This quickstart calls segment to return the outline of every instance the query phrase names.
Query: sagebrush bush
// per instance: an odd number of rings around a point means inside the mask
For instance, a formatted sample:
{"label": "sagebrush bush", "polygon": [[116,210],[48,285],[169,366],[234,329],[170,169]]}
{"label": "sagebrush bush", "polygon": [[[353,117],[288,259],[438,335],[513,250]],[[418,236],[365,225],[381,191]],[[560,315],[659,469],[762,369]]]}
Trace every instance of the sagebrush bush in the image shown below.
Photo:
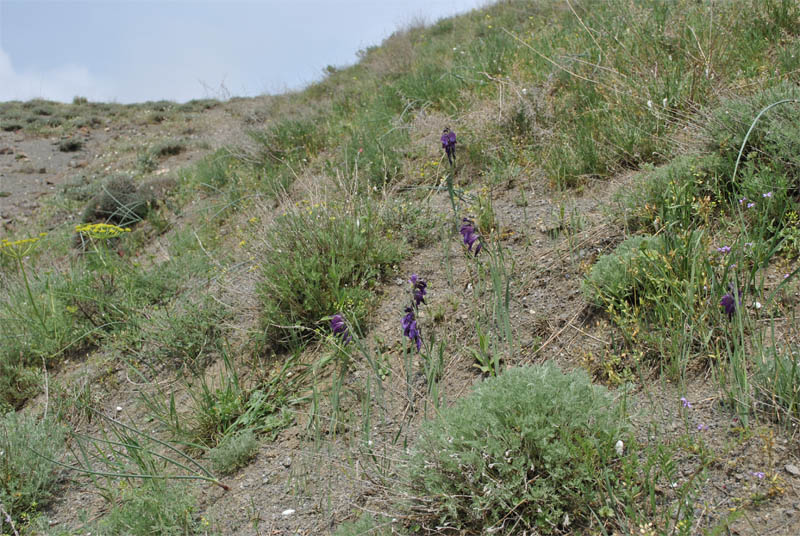
{"label": "sagebrush bush", "polygon": [[146,536],[157,534],[168,536],[182,536],[201,533],[201,528],[193,519],[194,499],[182,487],[160,479],[142,480],[139,486],[136,482],[128,482],[123,488],[121,500],[102,520],[97,527],[97,534],[112,536],[123,534],[131,536]]}
{"label": "sagebrush bush", "polygon": [[607,506],[606,499],[617,483],[614,443],[627,435],[626,419],[610,393],[603,387],[593,385],[585,372],[562,373],[553,363],[512,369],[479,384],[473,393],[442,412],[437,419],[424,424],[408,465],[411,493],[420,499],[416,509],[435,518],[437,524],[477,532],[489,531],[499,534],[520,533],[524,530],[545,534],[560,534],[562,527],[587,523],[593,513]]}
{"label": "sagebrush bush", "polygon": [[247,465],[252,458],[257,454],[259,445],[256,436],[252,430],[244,430],[226,438],[218,445],[209,451],[209,457],[213,467],[219,474],[229,474],[238,469]]}
{"label": "sagebrush bush", "polygon": [[23,514],[32,512],[45,505],[50,498],[59,478],[60,470],[56,465],[47,459],[58,460],[64,452],[66,432],[62,426],[50,420],[38,420],[26,414],[9,413],[2,417],[0,432],[0,500],[13,519],[19,520]]}
{"label": "sagebrush bush", "polygon": [[614,304],[621,303],[633,298],[637,289],[635,276],[638,266],[648,250],[658,251],[662,249],[660,237],[650,236],[633,236],[620,243],[612,253],[601,255],[596,262],[582,284],[583,292],[589,301],[600,307],[606,307],[609,303]]}
{"label": "sagebrush bush", "polygon": [[600,256],[583,282],[582,289],[588,300],[598,306],[617,315],[637,317],[661,327],[680,325],[697,310],[706,308],[702,305],[707,294],[697,291],[711,282],[711,269],[708,259],[707,248],[702,231],[680,233],[667,232],[657,236],[634,236],[621,243],[612,253]]}
{"label": "sagebrush bush", "polygon": [[369,513],[364,513],[355,521],[351,521],[343,523],[337,527],[332,536],[360,536],[364,535],[379,536],[390,536],[404,533],[398,532],[389,519],[384,516],[375,516]]}

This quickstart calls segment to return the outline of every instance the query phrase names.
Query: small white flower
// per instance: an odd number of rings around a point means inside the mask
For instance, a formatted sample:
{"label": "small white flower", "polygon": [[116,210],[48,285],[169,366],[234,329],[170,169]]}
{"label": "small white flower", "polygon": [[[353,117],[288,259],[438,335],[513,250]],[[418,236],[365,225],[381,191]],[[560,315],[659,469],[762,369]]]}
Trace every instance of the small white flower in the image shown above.
{"label": "small white flower", "polygon": [[615,445],[615,450],[618,456],[622,456],[624,452],[624,444],[622,440],[618,440]]}
{"label": "small white flower", "polygon": [[121,412],[123,410],[122,406],[116,406],[116,412]]}
{"label": "small white flower", "polygon": [[668,104],[668,99],[665,97],[662,102],[662,106],[666,108]]}
{"label": "small white flower", "polygon": [[756,301],[754,303],[755,308],[758,309],[762,308],[762,304],[760,302]]}
{"label": "small white flower", "polygon": [[653,104],[652,100],[648,100],[647,103],[647,107],[652,110],[653,106]]}

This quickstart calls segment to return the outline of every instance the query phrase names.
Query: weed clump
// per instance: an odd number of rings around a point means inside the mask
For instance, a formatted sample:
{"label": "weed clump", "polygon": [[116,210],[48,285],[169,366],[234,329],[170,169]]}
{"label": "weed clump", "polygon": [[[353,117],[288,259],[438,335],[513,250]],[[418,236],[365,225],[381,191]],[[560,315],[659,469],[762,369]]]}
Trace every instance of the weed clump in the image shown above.
{"label": "weed clump", "polygon": [[403,258],[398,242],[386,239],[386,230],[380,218],[375,218],[367,207],[349,209],[336,205],[317,204],[300,208],[278,217],[266,236],[268,251],[264,259],[262,271],[263,278],[258,291],[264,307],[263,326],[264,341],[269,346],[285,347],[309,338],[315,327],[322,327],[321,319],[338,311],[352,314],[357,323],[365,318],[371,286],[375,284],[390,266]]}
{"label": "weed clump", "polygon": [[9,413],[2,417],[2,430],[0,430],[0,501],[14,520],[19,521],[45,504],[51,498],[53,490],[59,479],[59,472],[54,464],[46,458],[56,460],[61,456],[65,445],[65,432],[63,427],[47,419],[39,421],[27,415],[13,413]]}
{"label": "weed clump", "polygon": [[412,493],[422,499],[415,509],[437,519],[437,524],[468,530],[511,532],[521,533],[525,529],[544,534],[557,534],[568,526],[586,523],[594,512],[607,511],[606,498],[616,482],[615,444],[626,432],[626,424],[617,405],[604,387],[594,386],[583,371],[564,374],[553,364],[512,369],[479,385],[473,393],[442,412],[438,418],[425,424],[408,468]]}

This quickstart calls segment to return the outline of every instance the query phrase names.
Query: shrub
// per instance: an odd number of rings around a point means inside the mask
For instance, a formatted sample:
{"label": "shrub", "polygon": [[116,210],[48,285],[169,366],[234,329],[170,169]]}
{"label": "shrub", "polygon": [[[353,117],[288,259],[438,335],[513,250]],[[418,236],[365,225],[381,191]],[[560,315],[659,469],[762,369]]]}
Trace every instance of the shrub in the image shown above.
{"label": "shrub", "polygon": [[118,175],[111,178],[102,186],[101,191],[92,198],[84,210],[81,221],[85,223],[102,222],[111,222],[124,227],[138,222],[146,215],[148,208],[146,201],[139,192],[133,180],[123,175]]}
{"label": "shrub", "polygon": [[707,309],[702,304],[704,297],[697,291],[711,279],[711,268],[709,264],[702,232],[697,231],[681,234],[667,233],[657,236],[635,236],[624,241],[611,253],[600,257],[584,281],[582,287],[587,299],[597,305],[617,314],[637,316],[637,312],[642,313],[642,318],[654,322],[660,327],[680,325],[696,310]]}
{"label": "shrub", "polygon": [[311,334],[308,330],[323,325],[321,319],[338,311],[351,313],[356,322],[365,319],[370,290],[380,279],[389,266],[401,259],[402,254],[398,243],[385,237],[385,229],[380,219],[374,217],[368,206],[347,207],[321,204],[293,210],[277,218],[265,237],[268,250],[262,262],[262,279],[258,291],[264,307],[263,332],[266,342],[270,345],[284,346],[308,339]]}
{"label": "shrub", "polygon": [[343,523],[334,531],[333,536],[360,536],[364,535],[379,536],[390,536],[402,533],[396,531],[391,522],[388,518],[381,516],[375,516],[369,513],[364,513],[355,521],[347,522]]}
{"label": "shrub", "polygon": [[156,158],[163,158],[178,155],[185,151],[187,147],[185,142],[181,140],[168,140],[155,145],[150,151]]}
{"label": "shrub", "polygon": [[225,439],[208,453],[214,470],[222,474],[228,474],[242,467],[246,466],[249,462],[256,454],[258,450],[258,442],[256,437],[252,430],[244,430]]}
{"label": "shrub", "polygon": [[763,114],[753,128],[743,152],[738,173],[743,165],[749,162],[754,164],[754,170],[767,169],[780,175],[784,174],[791,178],[795,191],[800,191],[800,91],[793,84],[785,83],[751,96],[732,98],[724,101],[710,112],[705,131],[707,136],[706,147],[710,152],[721,156],[716,171],[731,181],[738,155],[747,132],[760,112],[769,105],[784,100],[795,101],[776,106]]}
{"label": "shrub", "polygon": [[194,502],[192,496],[181,487],[160,479],[149,479],[142,482],[140,486],[125,486],[120,501],[99,524],[98,531],[101,535],[115,535],[124,534],[132,536],[148,536],[154,534],[182,536],[202,532],[193,519]]}
{"label": "shrub", "polygon": [[51,497],[53,490],[59,479],[59,472],[57,466],[44,458],[60,459],[65,447],[65,431],[63,427],[50,420],[39,421],[27,415],[8,413],[2,419],[2,429],[0,433],[0,501],[15,520],[19,520],[23,514],[33,512],[40,506],[44,506]]}
{"label": "shrub", "polygon": [[441,413],[437,419],[424,424],[408,467],[412,492],[422,499],[418,509],[436,518],[436,523],[470,531],[529,530],[556,535],[568,524],[583,524],[591,518],[591,512],[607,507],[605,498],[617,481],[614,443],[628,433],[620,409],[605,388],[592,385],[585,372],[562,373],[554,364],[511,369],[479,384],[472,394]]}
{"label": "shrub", "polygon": [[83,142],[79,139],[74,138],[70,138],[61,141],[58,146],[60,152],[75,152],[80,150],[83,146]]}
{"label": "shrub", "polygon": [[646,255],[648,250],[659,251],[661,247],[661,239],[653,236],[635,236],[625,240],[610,254],[601,255],[582,284],[582,289],[588,300],[598,306],[603,307],[610,303],[618,304],[632,298],[637,290],[636,281],[634,276],[637,266]]}

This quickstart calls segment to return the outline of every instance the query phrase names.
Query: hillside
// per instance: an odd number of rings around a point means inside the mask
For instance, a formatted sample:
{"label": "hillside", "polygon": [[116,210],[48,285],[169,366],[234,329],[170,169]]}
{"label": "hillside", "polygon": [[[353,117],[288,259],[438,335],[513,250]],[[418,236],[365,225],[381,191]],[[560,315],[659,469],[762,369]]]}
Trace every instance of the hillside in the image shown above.
{"label": "hillside", "polygon": [[[227,101],[155,102],[130,105],[36,101],[0,103],[0,400],[5,414],[0,442],[0,523],[7,534],[290,534],[796,535],[800,530],[800,368],[797,324],[800,229],[800,5],[790,1],[509,1],[454,18],[398,31],[350,67],[328,67],[324,79],[297,93]],[[450,164],[439,139],[445,126],[456,132],[455,165]]]}

